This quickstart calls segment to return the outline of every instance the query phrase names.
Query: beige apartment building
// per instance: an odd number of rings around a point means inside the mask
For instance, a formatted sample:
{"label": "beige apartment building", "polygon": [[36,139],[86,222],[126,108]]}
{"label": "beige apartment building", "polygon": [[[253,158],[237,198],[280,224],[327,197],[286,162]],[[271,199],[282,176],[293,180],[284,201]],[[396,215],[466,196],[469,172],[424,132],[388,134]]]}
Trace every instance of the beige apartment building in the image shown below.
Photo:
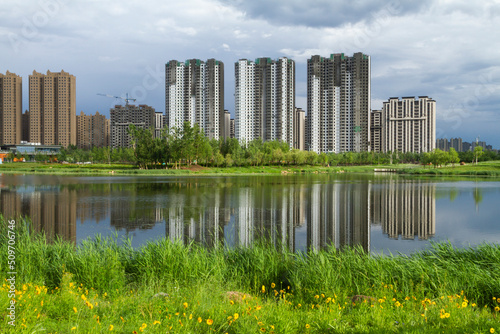
{"label": "beige apartment building", "polygon": [[426,96],[419,96],[418,98],[412,97],[404,97],[400,99],[396,97],[391,98],[383,104],[381,119],[381,152],[414,152],[416,153],[429,152],[435,149],[436,141],[436,101]]}
{"label": "beige apartment building", "polygon": [[20,143],[22,134],[22,124],[21,120],[22,110],[22,78],[14,73],[7,71],[5,75],[0,73],[0,145],[15,145]]}
{"label": "beige apartment building", "polygon": [[75,76],[63,71],[59,72],[52,72],[48,71],[44,74],[34,71],[29,77],[29,141],[33,143],[40,143],[44,145],[61,145],[65,147],[72,145],[76,145],[76,80]]}
{"label": "beige apartment building", "polygon": [[77,147],[83,149],[90,149],[94,147],[105,147],[109,146],[110,134],[110,120],[106,119],[105,115],[101,115],[97,111],[95,115],[85,115],[82,110],[81,114],[76,116],[77,130]]}

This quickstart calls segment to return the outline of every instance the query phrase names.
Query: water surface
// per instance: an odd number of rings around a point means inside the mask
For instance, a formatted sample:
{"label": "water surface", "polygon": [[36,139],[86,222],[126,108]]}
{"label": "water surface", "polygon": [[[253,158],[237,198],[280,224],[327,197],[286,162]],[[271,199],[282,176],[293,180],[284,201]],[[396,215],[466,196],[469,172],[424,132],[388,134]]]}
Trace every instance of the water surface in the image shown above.
{"label": "water surface", "polygon": [[34,230],[44,230],[50,239],[58,236],[75,243],[98,234],[105,236],[131,237],[134,247],[165,237],[187,243],[194,241],[210,248],[221,242],[229,247],[248,246],[261,239],[271,240],[277,247],[285,247],[294,251],[359,245],[368,251],[379,253],[409,253],[428,247],[431,241],[448,241],[459,247],[473,246],[483,242],[498,242],[500,238],[500,181],[491,179],[461,180],[434,178],[412,178],[389,174],[338,174],[234,176],[213,177],[209,176],[130,177],[106,176],[86,177],[39,175],[22,175],[2,174],[0,178],[0,212],[7,217],[23,214],[32,218]]}

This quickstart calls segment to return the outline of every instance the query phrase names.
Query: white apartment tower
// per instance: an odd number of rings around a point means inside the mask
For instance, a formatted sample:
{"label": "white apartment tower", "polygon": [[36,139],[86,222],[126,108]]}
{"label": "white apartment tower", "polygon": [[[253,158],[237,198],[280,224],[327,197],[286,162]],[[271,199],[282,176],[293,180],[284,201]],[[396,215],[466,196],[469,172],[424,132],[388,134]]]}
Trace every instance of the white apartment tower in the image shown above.
{"label": "white apartment tower", "polygon": [[383,104],[382,115],[382,152],[414,152],[416,153],[429,152],[435,149],[436,141],[436,101],[426,96],[420,96],[417,98],[413,97],[403,97],[401,100],[396,97],[391,98]]}
{"label": "white apartment tower", "polygon": [[181,128],[186,120],[192,125],[198,124],[205,134],[210,139],[217,139],[224,136],[224,66],[222,62],[214,59],[210,59],[205,62],[198,59],[192,59],[184,62],[184,63],[173,60],[169,61],[166,65],[166,82],[165,123],[168,128]]}
{"label": "white apartment tower", "polygon": [[280,140],[289,144],[291,149],[294,143],[293,132],[293,116],[295,109],[295,62],[283,56],[276,61],[269,58],[259,58],[254,61],[242,59],[235,63],[235,135],[237,139],[244,143],[260,138],[264,141]]}
{"label": "white apartment tower", "polygon": [[315,56],[308,60],[307,75],[308,90],[307,105],[308,130],[307,128],[306,148],[317,153],[326,152],[332,152],[336,153],[352,151],[360,152],[370,150],[370,88],[370,57],[361,53],[356,53],[351,57],[341,54],[331,54],[330,58]]}

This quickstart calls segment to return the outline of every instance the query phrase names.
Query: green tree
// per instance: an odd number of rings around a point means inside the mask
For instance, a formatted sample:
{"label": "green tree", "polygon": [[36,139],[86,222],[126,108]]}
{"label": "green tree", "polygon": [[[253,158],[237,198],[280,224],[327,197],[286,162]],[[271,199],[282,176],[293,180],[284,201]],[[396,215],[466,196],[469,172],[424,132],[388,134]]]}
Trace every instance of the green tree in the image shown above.
{"label": "green tree", "polygon": [[448,160],[453,166],[456,163],[460,162],[460,159],[458,154],[454,148],[450,148],[448,152]]}
{"label": "green tree", "polygon": [[479,157],[480,157],[484,154],[483,147],[479,146],[476,146],[473,151],[474,158],[475,160],[476,165],[478,162]]}

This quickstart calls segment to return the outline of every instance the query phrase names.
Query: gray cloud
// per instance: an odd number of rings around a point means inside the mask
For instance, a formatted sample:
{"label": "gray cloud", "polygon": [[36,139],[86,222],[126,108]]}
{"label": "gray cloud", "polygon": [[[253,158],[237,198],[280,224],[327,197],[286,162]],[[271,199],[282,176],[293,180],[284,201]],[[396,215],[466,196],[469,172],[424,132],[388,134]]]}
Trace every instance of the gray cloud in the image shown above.
{"label": "gray cloud", "polygon": [[[225,63],[225,102],[227,110],[234,111],[234,62],[241,58],[273,57],[288,56],[296,61],[297,93],[297,106],[306,108],[306,60],[315,54],[325,56],[338,52],[349,54],[360,51],[372,56],[372,108],[381,108],[381,102],[392,96],[410,96],[427,95],[435,98],[438,104],[438,127],[445,129],[448,137],[471,133],[479,134],[489,143],[500,149],[500,136],[498,129],[500,110],[499,94],[500,90],[500,41],[493,35],[498,29],[499,4],[493,1],[477,2],[455,1],[394,2],[332,1],[274,1],[186,0],[179,2],[124,0],[97,1],[85,0],[4,0],[0,12],[0,72],[10,71],[24,76],[24,109],[28,109],[27,78],[34,69],[40,72],[65,70],[77,76],[77,109],[89,113],[97,111],[107,114],[113,101],[95,95],[100,92],[116,95],[135,92],[142,95],[140,102],[151,105],[159,111],[164,111],[164,83],[160,80],[165,63],[172,59],[180,60],[217,58]],[[30,23],[36,27],[36,33],[26,35],[23,31]],[[16,35],[20,43],[16,51],[10,38]]]}
{"label": "gray cloud", "polygon": [[246,0],[219,0],[224,4],[235,7],[243,12],[250,18],[262,19],[273,25],[301,25],[311,27],[338,27],[346,24],[365,20],[368,21],[376,20],[378,16],[387,15],[403,15],[407,13],[412,13],[419,12],[422,8],[426,8],[430,1],[402,1],[396,0],[390,1],[378,0],[374,1],[354,0],[355,1],[343,0],[334,1],[326,0],[311,0],[307,1],[299,0],[274,0],[270,1],[262,0],[244,1]]}

